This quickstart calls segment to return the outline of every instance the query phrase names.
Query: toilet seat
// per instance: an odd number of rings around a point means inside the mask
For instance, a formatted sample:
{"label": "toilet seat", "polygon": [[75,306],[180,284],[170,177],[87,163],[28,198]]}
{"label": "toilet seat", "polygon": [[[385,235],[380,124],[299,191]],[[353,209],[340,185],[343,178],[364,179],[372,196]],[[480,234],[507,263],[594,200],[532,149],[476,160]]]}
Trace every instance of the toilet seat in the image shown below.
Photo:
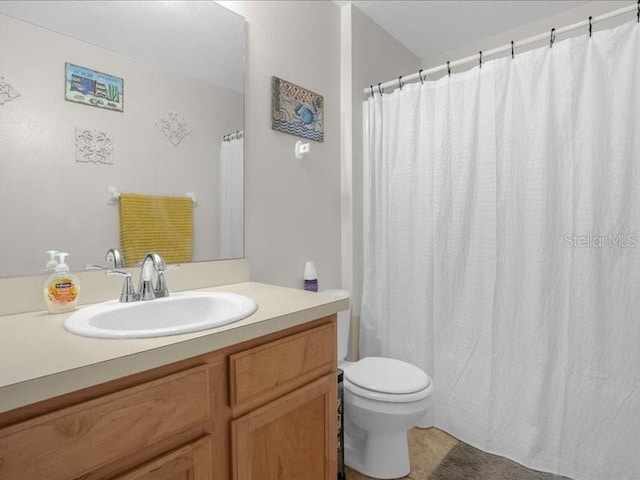
{"label": "toilet seat", "polygon": [[427,374],[418,367],[399,360],[379,357],[367,357],[344,368],[344,388],[359,396],[375,400],[396,403],[401,403],[421,400],[428,396],[432,390],[431,380]]}
{"label": "toilet seat", "polygon": [[417,392],[406,394],[393,394],[376,392],[374,391],[365,389],[353,384],[346,379],[343,379],[343,388],[347,391],[359,397],[369,400],[385,403],[409,403],[423,400],[431,394],[433,389],[431,384],[423,390]]}

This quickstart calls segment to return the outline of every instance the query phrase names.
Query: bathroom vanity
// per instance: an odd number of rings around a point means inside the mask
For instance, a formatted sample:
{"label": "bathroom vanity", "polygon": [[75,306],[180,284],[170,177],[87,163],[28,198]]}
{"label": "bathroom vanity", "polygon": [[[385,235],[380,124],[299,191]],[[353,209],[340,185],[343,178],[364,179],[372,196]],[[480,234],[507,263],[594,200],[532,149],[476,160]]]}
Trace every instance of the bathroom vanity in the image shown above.
{"label": "bathroom vanity", "polygon": [[[207,290],[236,292],[253,298],[259,306],[257,313],[234,324],[207,331],[162,338],[131,340],[104,340],[73,336],[61,327],[66,316],[30,313],[0,317],[3,326],[15,338],[2,340],[2,347],[10,350],[0,374],[0,478],[4,480],[109,479],[207,480],[212,479],[336,479],[336,314],[347,301],[302,291],[246,282]],[[30,334],[39,337],[20,344],[11,341]],[[28,351],[40,342],[40,351]]]}

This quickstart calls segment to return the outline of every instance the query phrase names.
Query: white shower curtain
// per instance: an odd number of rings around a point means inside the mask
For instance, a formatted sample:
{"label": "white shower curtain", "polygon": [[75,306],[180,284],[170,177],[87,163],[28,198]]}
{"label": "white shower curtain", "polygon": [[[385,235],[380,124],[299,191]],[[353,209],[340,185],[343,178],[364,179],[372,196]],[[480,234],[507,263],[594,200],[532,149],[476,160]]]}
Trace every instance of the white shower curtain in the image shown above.
{"label": "white shower curtain", "polygon": [[218,213],[219,217],[219,258],[223,259],[244,257],[244,235],[243,172],[244,168],[243,155],[243,138],[222,142],[220,148],[219,191]]}
{"label": "white shower curtain", "polygon": [[570,476],[576,480],[638,480],[640,471],[640,26],[634,22],[623,26],[499,60],[436,81],[409,85],[388,95],[367,100],[364,105],[364,274],[361,325],[361,355],[384,355],[406,360],[425,368],[435,382],[432,424],[481,449],[511,458],[529,467]]}

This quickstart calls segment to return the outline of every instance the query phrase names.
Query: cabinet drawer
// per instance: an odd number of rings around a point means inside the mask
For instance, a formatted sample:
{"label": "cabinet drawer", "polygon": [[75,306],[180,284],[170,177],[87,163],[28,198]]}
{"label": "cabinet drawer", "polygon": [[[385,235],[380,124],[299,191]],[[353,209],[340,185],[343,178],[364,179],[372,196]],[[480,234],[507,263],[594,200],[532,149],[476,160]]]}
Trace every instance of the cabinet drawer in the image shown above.
{"label": "cabinet drawer", "polygon": [[255,406],[268,401],[292,390],[316,378],[335,371],[336,359],[336,340],[335,321],[298,334],[268,343],[230,356],[230,398],[232,408],[240,405]]}
{"label": "cabinet drawer", "polygon": [[4,480],[51,480],[75,478],[137,450],[166,438],[189,427],[205,421],[209,414],[209,381],[207,367],[201,366],[92,400],[0,430],[0,477]]}
{"label": "cabinet drawer", "polygon": [[153,460],[142,466],[126,474],[118,477],[114,480],[211,480],[212,476],[211,471],[211,439],[209,435],[196,441],[181,447]]}

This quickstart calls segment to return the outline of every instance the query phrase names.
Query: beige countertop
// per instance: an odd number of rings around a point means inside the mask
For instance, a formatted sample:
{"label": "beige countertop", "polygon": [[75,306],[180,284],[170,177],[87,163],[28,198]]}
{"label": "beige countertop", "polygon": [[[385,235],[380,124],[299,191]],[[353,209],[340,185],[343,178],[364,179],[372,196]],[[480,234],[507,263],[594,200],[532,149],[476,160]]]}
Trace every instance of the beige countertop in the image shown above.
{"label": "beige countertop", "polygon": [[50,314],[46,312],[35,312],[0,316],[0,413],[39,401],[216,350],[333,314],[348,308],[348,300],[305,291],[250,282],[201,289],[197,291],[220,291],[237,293],[252,298],[258,306],[258,310],[250,316],[235,323],[204,331],[158,338],[121,340],[89,338],[78,336],[65,330],[62,323],[71,314]]}

